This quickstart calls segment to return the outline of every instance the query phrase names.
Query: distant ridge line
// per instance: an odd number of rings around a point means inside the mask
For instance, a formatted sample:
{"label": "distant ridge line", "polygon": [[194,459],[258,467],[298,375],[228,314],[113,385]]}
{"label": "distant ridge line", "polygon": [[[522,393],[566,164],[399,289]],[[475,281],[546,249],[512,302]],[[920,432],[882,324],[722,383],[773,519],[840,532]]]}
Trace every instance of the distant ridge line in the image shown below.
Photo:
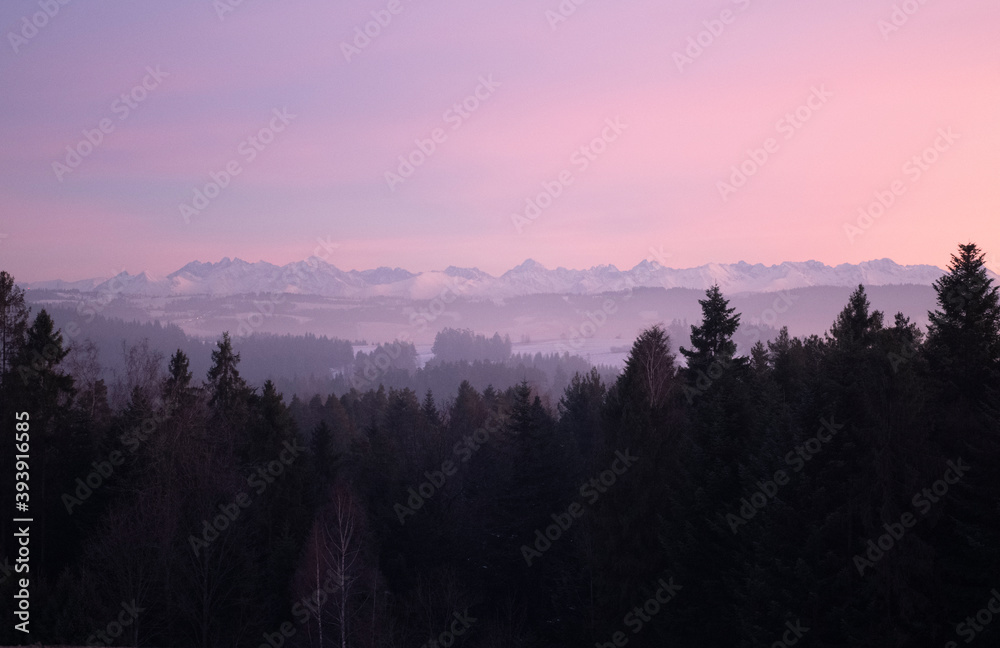
{"label": "distant ridge line", "polygon": [[646,259],[626,271],[611,265],[595,266],[585,270],[550,269],[530,259],[496,277],[476,268],[448,267],[444,270],[413,273],[400,267],[344,271],[318,257],[279,266],[263,261],[253,263],[226,257],[216,263],[193,261],[163,278],[152,278],[144,272],[134,275],[123,272],[111,278],[68,282],[59,280],[28,283],[26,287],[33,290],[62,290],[156,297],[215,296],[266,293],[285,293],[351,299],[390,297],[419,300],[431,299],[451,292],[460,297],[498,299],[537,294],[598,294],[640,288],[684,288],[704,290],[716,283],[725,293],[772,292],[815,286],[898,285],[931,285],[946,272],[933,265],[900,265],[888,258],[832,267],[817,261],[789,262],[768,266],[743,262],[724,264],[712,263],[685,269],[670,268]]}

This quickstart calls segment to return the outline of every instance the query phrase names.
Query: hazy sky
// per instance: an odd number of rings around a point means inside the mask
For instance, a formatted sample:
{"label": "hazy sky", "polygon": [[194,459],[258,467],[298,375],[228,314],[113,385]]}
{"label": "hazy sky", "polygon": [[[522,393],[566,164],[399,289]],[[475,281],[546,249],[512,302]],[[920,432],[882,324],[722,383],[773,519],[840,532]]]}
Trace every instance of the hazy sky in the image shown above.
{"label": "hazy sky", "polygon": [[[833,264],[880,258],[944,266],[959,243],[970,240],[1000,256],[1000,4],[996,0],[811,2],[779,0],[540,1],[368,0],[360,1],[178,0],[147,2],[38,0],[0,3],[0,266],[22,281],[105,276],[124,270],[165,275],[191,260],[216,261],[225,256],[283,264],[319,253],[343,269],[393,265],[416,271],[459,265],[499,273],[530,257],[550,267],[631,266],[656,253],[674,268],[742,260],[767,264],[814,259]],[[878,194],[887,205],[859,217]],[[532,213],[527,202],[542,193],[540,211]]]}

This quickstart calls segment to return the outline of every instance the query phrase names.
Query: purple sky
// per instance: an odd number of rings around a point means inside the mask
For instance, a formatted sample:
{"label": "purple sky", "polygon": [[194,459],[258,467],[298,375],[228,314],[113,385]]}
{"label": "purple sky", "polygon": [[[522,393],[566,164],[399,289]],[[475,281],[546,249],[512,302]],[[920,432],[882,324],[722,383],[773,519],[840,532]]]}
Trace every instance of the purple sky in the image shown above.
{"label": "purple sky", "polygon": [[[889,257],[900,263],[946,264],[959,243],[974,240],[991,255],[1000,253],[1000,39],[1000,5],[995,0],[794,2],[781,0],[585,2],[563,21],[553,22],[560,2],[387,0],[344,2],[246,0],[220,18],[212,0],[174,0],[157,3],[41,0],[0,4],[0,135],[0,265],[20,281],[107,276],[123,270],[167,274],[191,260],[216,261],[225,256],[283,264],[311,256],[322,240],[337,242],[326,260],[344,269],[396,265],[415,271],[458,265],[499,273],[530,257],[550,267],[631,266],[659,251],[661,262],[674,267],[743,260],[768,264],[813,259],[833,264]],[[180,209],[228,166],[240,170],[200,213]],[[373,20],[372,11],[392,18],[366,46],[346,55],[342,46]],[[547,186],[556,197],[533,220],[525,217],[527,202]],[[398,177],[401,154],[421,162],[407,178]],[[859,218],[879,192],[888,205]],[[734,164],[754,173],[732,179]],[[51,18],[39,12],[50,3],[59,9]],[[88,148],[84,131],[101,142]],[[699,54],[689,39],[707,44]]]}

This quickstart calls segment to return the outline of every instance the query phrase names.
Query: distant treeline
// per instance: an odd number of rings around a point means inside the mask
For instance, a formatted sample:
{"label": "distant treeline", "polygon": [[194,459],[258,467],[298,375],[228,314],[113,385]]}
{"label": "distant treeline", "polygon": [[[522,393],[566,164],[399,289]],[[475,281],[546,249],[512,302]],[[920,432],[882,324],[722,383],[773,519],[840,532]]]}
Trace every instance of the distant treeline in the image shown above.
{"label": "distant treeline", "polygon": [[[191,359],[192,369],[197,375],[203,375],[210,365],[209,351],[214,343],[189,336],[177,325],[122,320],[89,313],[79,314],[71,308],[58,307],[46,308],[59,328],[72,324],[78,332],[67,346],[83,348],[89,340],[96,349],[95,358],[109,384],[126,372],[128,348],[145,342],[148,350],[166,358],[179,348]],[[234,345],[241,354],[243,375],[253,384],[261,385],[265,380],[279,377],[290,380],[312,376],[329,377],[334,370],[347,371],[353,362],[353,349],[350,341],[313,335],[282,335],[255,333],[247,336],[234,338]]]}
{"label": "distant treeline", "polygon": [[[906,316],[873,310],[863,285],[854,290],[824,336],[778,337],[739,356],[734,338],[741,318],[716,286],[707,291],[689,343],[676,348],[664,328],[652,325],[633,340],[624,369],[608,381],[595,370],[576,372],[550,406],[531,378],[506,388],[460,382],[455,392],[424,391],[436,372],[495,371],[510,364],[482,361],[388,368],[369,388],[286,397],[270,381],[252,386],[241,373],[243,359],[227,333],[205,350],[208,370],[195,376],[184,350],[162,359],[142,344],[131,347],[124,375],[125,402],[115,407],[101,375],[68,365],[67,342],[45,309],[30,315],[12,278],[0,271],[0,408],[5,450],[0,456],[0,493],[14,494],[14,414],[29,413],[32,538],[30,579],[33,633],[27,637],[0,623],[0,643],[107,644],[138,646],[354,647],[465,646],[471,648],[617,646],[932,648],[998,644],[1000,593],[1000,298],[976,245],[967,244],[935,286],[938,306],[922,331]],[[19,548],[10,514],[0,517],[0,565],[13,565]],[[0,600],[14,601],[21,582],[6,568],[0,576]]]}
{"label": "distant treeline", "polygon": [[[481,390],[491,386],[502,390],[524,381],[531,383],[547,403],[554,403],[565,389],[574,374],[588,372],[592,367],[589,362],[578,356],[562,353],[512,354],[509,336],[502,338],[497,334],[490,338],[472,331],[447,328],[437,334],[432,349],[434,356],[424,367],[418,368],[417,352],[412,343],[400,342],[379,345],[369,353],[359,351],[352,372],[323,383],[322,388],[310,391],[297,384],[292,391],[296,393],[344,393],[352,388],[363,391],[383,385],[387,389],[411,389],[418,393],[432,392],[443,398],[452,398],[463,381]],[[618,369],[603,366],[596,369],[607,379],[613,379]]]}
{"label": "distant treeline", "polygon": [[[316,393],[344,393],[352,388],[364,390],[383,384],[388,388],[412,387],[421,393],[430,390],[443,396],[454,395],[463,379],[481,390],[491,385],[502,390],[528,379],[550,399],[557,399],[575,373],[588,371],[592,367],[585,359],[567,354],[511,354],[509,337],[487,337],[468,330],[445,329],[437,334],[432,350],[436,356],[421,370],[417,351],[411,342],[382,343],[370,352],[354,351],[350,341],[313,335],[280,335],[259,333],[233,338],[233,348],[241,355],[241,373],[250,384],[259,385],[270,379],[281,392],[306,398]],[[121,320],[88,313],[81,314],[64,307],[46,308],[58,328],[73,327],[74,336],[66,341],[70,352],[66,362],[75,372],[95,372],[107,383],[113,403],[121,404],[128,395],[124,389],[130,372],[136,372],[137,354],[165,359],[178,348],[189,358],[194,375],[203,375],[209,369],[210,342],[186,335],[178,325]],[[601,374],[610,379],[617,372],[612,367],[600,367]]]}
{"label": "distant treeline", "polygon": [[462,330],[450,328],[445,328],[436,335],[432,350],[436,362],[482,361],[500,363],[507,362],[511,354],[511,341],[509,335],[502,337],[496,332],[491,339],[483,335],[476,334],[470,330]]}

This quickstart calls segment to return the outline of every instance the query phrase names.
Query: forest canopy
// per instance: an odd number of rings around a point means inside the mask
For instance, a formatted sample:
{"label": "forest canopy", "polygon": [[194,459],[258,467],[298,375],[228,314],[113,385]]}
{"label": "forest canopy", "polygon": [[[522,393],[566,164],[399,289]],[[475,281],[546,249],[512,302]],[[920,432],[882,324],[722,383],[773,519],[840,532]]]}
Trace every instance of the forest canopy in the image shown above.
{"label": "forest canopy", "polygon": [[[990,646],[1000,631],[976,616],[994,600],[1000,570],[1000,482],[1000,302],[977,245],[961,245],[935,287],[938,303],[924,332],[905,314],[874,311],[860,284],[823,336],[790,337],[787,328],[743,357],[732,339],[740,318],[717,286],[707,290],[689,347],[676,349],[663,326],[650,326],[634,339],[624,369],[611,377],[566,356],[537,360],[562,373],[557,392],[521,358],[517,380],[508,339],[446,328],[434,342],[434,362],[418,372],[411,350],[360,388],[345,374],[339,390],[287,398],[273,381],[248,382],[243,369],[251,363],[285,360],[264,353],[271,339],[246,347],[226,333],[210,347],[161,353],[138,344],[125,352],[116,402],[84,343],[58,328],[45,308],[31,314],[13,277],[0,271],[0,412],[7,449],[13,445],[15,413],[31,414],[33,640],[48,643],[171,646],[421,646],[756,646],[801,639],[823,646],[953,646],[979,636]],[[12,517],[2,516],[0,594],[9,602],[16,593]],[[347,366],[359,359],[333,341],[315,338],[294,343],[336,355]],[[2,453],[4,493],[13,493],[14,454]],[[8,622],[0,628],[0,643],[22,641]],[[359,358],[378,364],[378,349]]]}

